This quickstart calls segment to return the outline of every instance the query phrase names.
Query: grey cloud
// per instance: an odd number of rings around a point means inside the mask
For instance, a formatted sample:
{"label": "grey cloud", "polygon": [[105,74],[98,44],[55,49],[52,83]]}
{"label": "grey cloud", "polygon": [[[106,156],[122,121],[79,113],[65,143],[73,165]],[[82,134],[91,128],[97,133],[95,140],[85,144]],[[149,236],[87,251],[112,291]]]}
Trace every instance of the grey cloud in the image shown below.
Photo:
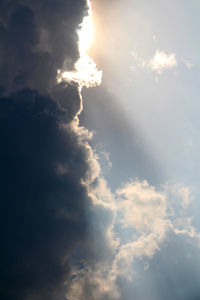
{"label": "grey cloud", "polygon": [[[0,130],[1,148],[0,152],[1,162],[1,216],[0,220],[1,232],[1,272],[0,277],[1,287],[0,291],[1,299],[36,299],[59,299],[65,289],[64,283],[67,279],[70,271],[70,258],[75,247],[86,239],[87,226],[86,209],[91,202],[86,189],[80,182],[86,180],[89,167],[87,150],[84,144],[80,145],[77,135],[69,128],[63,128],[61,124],[68,120],[66,113],[58,108],[57,104],[47,97],[41,96],[36,92],[29,90],[25,90],[0,99]],[[68,172],[56,172],[59,166],[67,167]]]}
{"label": "grey cloud", "polygon": [[83,245],[89,250],[88,223],[88,215],[91,208],[91,201],[87,187],[94,179],[89,175],[92,171],[92,155],[91,150],[87,144],[87,137],[81,136],[83,130],[71,123],[81,108],[81,99],[77,85],[56,84],[57,69],[66,64],[72,68],[79,55],[77,41],[78,41],[77,28],[87,11],[86,1],[77,0],[39,1],[28,1],[0,1],[0,134],[1,146],[0,153],[1,175],[0,182],[1,216],[0,221],[1,233],[0,242],[1,246],[0,271],[0,299],[5,300],[18,300],[63,299],[67,289],[67,283],[71,276],[73,253]]}
{"label": "grey cloud", "polygon": [[65,62],[72,68],[79,55],[77,44],[78,41],[77,28],[87,11],[86,1],[80,0],[72,1],[68,0],[50,1],[45,0],[41,1],[1,1],[0,6],[0,29],[1,33],[0,38],[0,48],[1,53],[0,70],[1,75],[0,85],[4,86],[8,91],[18,90],[25,87],[36,89],[43,92],[49,91],[56,82],[57,70],[62,67]]}
{"label": "grey cloud", "polygon": [[[1,229],[0,242],[1,246],[0,299],[5,300],[17,299],[22,300],[63,299],[65,294],[69,295],[74,276],[74,268],[78,269],[78,273],[89,268],[95,273],[97,266],[108,262],[113,254],[113,250],[106,235],[107,230],[112,222],[112,210],[101,205],[93,205],[89,189],[98,188],[98,180],[94,176],[97,163],[79,127],[75,128],[71,123],[77,109],[73,109],[72,100],[78,103],[78,91],[76,87],[68,86],[65,90],[66,100],[70,102],[64,108],[50,97],[41,95],[36,91],[25,89],[0,98],[0,133],[1,147],[0,151],[1,173],[0,187],[1,207],[0,225]],[[92,295],[96,294],[93,283],[88,282],[87,274],[85,272],[83,289]]]}

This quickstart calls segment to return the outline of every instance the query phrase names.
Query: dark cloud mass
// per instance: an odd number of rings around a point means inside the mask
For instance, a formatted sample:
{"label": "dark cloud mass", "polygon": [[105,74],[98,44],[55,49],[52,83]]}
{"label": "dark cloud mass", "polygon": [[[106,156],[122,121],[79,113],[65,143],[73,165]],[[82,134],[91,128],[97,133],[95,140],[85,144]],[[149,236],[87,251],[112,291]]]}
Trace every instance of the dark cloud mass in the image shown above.
{"label": "dark cloud mass", "polygon": [[79,146],[76,136],[69,130],[62,128],[59,124],[60,119],[64,120],[64,114],[50,98],[42,96],[30,90],[25,90],[0,99],[1,120],[1,189],[1,227],[2,231],[1,240],[1,288],[1,299],[23,299],[30,292],[38,293],[38,289],[41,289],[41,300],[48,291],[48,299],[54,299],[53,292],[58,297],[57,288],[59,288],[69,270],[67,262],[68,257],[77,241],[83,239],[86,227],[85,212],[85,206],[88,200],[86,191],[81,184],[81,178],[85,177],[88,166],[84,147]]}
{"label": "dark cloud mass", "polygon": [[72,68],[79,55],[77,46],[78,36],[76,31],[78,26],[81,22],[83,17],[87,12],[86,1],[82,0],[61,0],[57,1],[53,0],[17,1],[12,1],[4,0],[0,2],[0,51],[1,55],[0,62],[0,69],[1,75],[0,84],[8,90],[12,90],[28,87],[42,91],[49,91],[56,82],[57,70],[62,67],[64,63]]}
{"label": "dark cloud mass", "polygon": [[86,1],[80,0],[64,0],[4,1],[0,0],[0,138],[1,142],[0,153],[1,174],[0,183],[1,212],[0,221],[1,233],[0,242],[1,246],[0,255],[0,300],[55,300],[64,299],[66,283],[70,273],[70,259],[75,248],[86,239],[87,226],[86,209],[89,205],[89,199],[86,188],[81,182],[88,179],[89,163],[89,153],[85,142],[82,142],[70,123],[81,108],[81,101],[77,86],[64,86],[56,84],[57,70],[65,64],[71,69],[78,57],[77,34],[76,30],[87,10]]}

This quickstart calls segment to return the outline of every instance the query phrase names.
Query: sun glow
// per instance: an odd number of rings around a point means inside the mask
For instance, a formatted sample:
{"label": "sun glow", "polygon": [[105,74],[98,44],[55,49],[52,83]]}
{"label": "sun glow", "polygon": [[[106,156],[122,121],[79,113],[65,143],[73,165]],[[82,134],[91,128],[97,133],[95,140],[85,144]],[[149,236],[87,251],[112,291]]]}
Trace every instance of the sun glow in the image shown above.
{"label": "sun glow", "polygon": [[102,71],[98,71],[96,68],[96,64],[88,55],[84,55],[79,58],[79,59],[75,65],[75,72],[70,72],[66,71],[62,72],[58,71],[58,77],[61,77],[61,80],[78,82],[80,86],[82,86],[89,87],[99,85],[101,84],[102,76]]}
{"label": "sun glow", "polygon": [[92,12],[91,2],[89,0],[87,1],[88,11],[88,15],[84,17],[79,29],[77,31],[79,38],[79,44],[78,42],[79,50],[79,54],[80,56],[74,67],[74,71],[58,70],[58,74],[57,78],[58,82],[64,81],[69,82],[74,82],[78,83],[80,88],[84,87],[82,86],[88,87],[100,85],[102,80],[102,71],[98,70],[94,61],[94,60],[87,55],[87,51],[92,41],[93,35]]}
{"label": "sun glow", "polygon": [[87,1],[88,9],[88,15],[83,18],[83,21],[80,27],[80,29],[78,29],[79,41],[79,49],[80,55],[86,53],[88,49],[91,44],[93,37],[93,33],[92,15],[92,9],[90,1]]}

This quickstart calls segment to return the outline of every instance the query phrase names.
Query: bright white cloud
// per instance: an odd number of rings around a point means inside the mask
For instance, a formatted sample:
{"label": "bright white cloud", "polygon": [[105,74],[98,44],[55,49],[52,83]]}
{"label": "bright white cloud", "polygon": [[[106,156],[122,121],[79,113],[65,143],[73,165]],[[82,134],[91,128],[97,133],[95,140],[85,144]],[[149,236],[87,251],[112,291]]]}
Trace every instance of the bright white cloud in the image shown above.
{"label": "bright white cloud", "polygon": [[124,227],[133,227],[140,233],[152,233],[160,235],[163,235],[165,231],[166,223],[165,225],[167,215],[166,206],[166,194],[156,191],[154,187],[150,186],[147,181],[141,182],[137,181],[133,181],[124,186],[124,188],[117,190],[117,195],[120,197],[118,201],[119,201],[120,212],[122,213],[121,221]]}
{"label": "bright white cloud", "polygon": [[57,78],[58,82],[64,81],[69,82],[74,82],[78,83],[80,87],[90,87],[100,85],[102,80],[102,71],[98,70],[95,63],[93,59],[91,58],[86,54],[83,54],[79,59],[75,65],[75,71],[68,71],[58,70],[58,74]]}
{"label": "bright white cloud", "polygon": [[170,54],[168,54],[163,51],[161,51],[157,50],[154,56],[149,63],[149,66],[155,71],[159,74],[165,69],[168,69],[177,66],[177,63],[176,56],[174,53]]}
{"label": "bright white cloud", "polygon": [[177,66],[178,64],[178,62],[176,58],[176,54],[173,53],[169,54],[168,54],[164,51],[157,50],[153,58],[145,60],[137,55],[136,52],[131,52],[131,54],[139,67],[144,68],[146,67],[151,69],[159,74],[161,74],[163,70],[172,68]]}

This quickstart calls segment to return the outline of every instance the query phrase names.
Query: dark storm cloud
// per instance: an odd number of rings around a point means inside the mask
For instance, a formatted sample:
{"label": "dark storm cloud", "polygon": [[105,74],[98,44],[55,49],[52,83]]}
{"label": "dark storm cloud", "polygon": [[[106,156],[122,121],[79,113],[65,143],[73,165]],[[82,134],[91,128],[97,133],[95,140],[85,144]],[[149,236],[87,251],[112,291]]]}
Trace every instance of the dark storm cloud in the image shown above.
{"label": "dark storm cloud", "polygon": [[86,148],[79,145],[76,135],[69,129],[64,128],[59,124],[67,119],[66,113],[60,110],[56,104],[50,99],[30,90],[25,90],[0,99],[0,132],[1,148],[0,152],[1,162],[1,179],[0,183],[1,199],[1,216],[0,221],[1,231],[1,270],[0,274],[1,282],[0,289],[1,299],[28,299],[31,294],[37,299],[58,299],[63,290],[63,285],[69,271],[68,257],[78,242],[84,239],[86,231],[85,205],[89,206],[89,200],[86,189],[81,185],[81,179],[85,179],[88,168]]}
{"label": "dark storm cloud", "polygon": [[1,246],[0,255],[0,300],[7,300],[55,300],[59,300],[65,294],[67,281],[70,275],[72,253],[80,243],[86,240],[87,227],[86,206],[89,210],[90,201],[87,190],[82,181],[87,180],[90,168],[89,161],[89,150],[70,124],[80,109],[81,101],[77,85],[70,86],[56,85],[57,70],[65,64],[72,68],[79,55],[77,43],[78,39],[76,30],[87,10],[86,1],[80,0],[59,0],[9,1],[0,1],[0,139],[1,143],[0,152],[1,175],[0,183],[1,214],[0,219],[1,233],[0,242]]}
{"label": "dark storm cloud", "polygon": [[86,1],[82,0],[62,0],[56,1],[52,0],[18,1],[7,1],[2,0],[0,4],[0,71],[1,75],[0,80],[0,85],[6,87],[7,91],[28,87],[44,91],[50,90],[56,82],[57,71],[65,63],[72,68],[74,63],[77,59],[79,54],[77,45],[78,37],[76,30],[86,12]]}

